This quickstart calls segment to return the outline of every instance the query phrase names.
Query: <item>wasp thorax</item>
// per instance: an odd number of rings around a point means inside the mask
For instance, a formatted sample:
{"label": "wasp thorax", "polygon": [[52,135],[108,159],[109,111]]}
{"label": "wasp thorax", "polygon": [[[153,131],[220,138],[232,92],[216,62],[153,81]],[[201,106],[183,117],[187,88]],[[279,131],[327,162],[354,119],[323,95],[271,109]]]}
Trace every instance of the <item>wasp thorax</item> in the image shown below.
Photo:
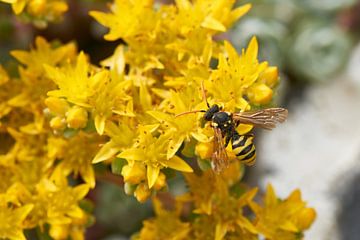
{"label": "wasp thorax", "polygon": [[211,121],[215,113],[219,112],[220,110],[219,106],[215,104],[216,105],[211,106],[206,112],[204,115],[204,119],[207,121]]}
{"label": "wasp thorax", "polygon": [[221,129],[221,130],[225,130],[232,126],[232,122],[231,113],[227,112],[218,112],[214,114],[213,113],[212,121],[212,125]]}

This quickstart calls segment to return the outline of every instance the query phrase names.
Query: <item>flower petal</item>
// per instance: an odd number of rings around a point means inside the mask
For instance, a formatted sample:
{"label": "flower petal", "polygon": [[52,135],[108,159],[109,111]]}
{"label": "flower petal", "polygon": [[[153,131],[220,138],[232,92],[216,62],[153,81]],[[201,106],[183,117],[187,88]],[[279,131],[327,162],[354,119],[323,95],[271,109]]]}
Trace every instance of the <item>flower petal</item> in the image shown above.
{"label": "flower petal", "polygon": [[20,1],[16,1],[12,6],[12,8],[16,15],[20,14],[24,9],[26,5],[26,1],[24,0],[18,0]]}
{"label": "flower petal", "polygon": [[152,187],[155,183],[158,177],[160,172],[160,168],[158,167],[154,167],[150,165],[148,165],[147,168],[147,177],[149,189],[152,188]]}
{"label": "flower petal", "polygon": [[226,31],[226,27],[220,22],[214,18],[210,16],[207,16],[201,24],[201,26],[205,28],[214,30],[224,32]]}
{"label": "flower petal", "polygon": [[168,147],[167,154],[167,159],[169,159],[173,157],[181,146],[181,145],[183,142],[184,141],[184,137],[182,136],[178,136],[180,137],[171,140]]}
{"label": "flower petal", "polygon": [[118,155],[117,156],[117,157],[126,159],[131,160],[140,160],[144,159],[145,155],[143,151],[140,149],[130,148],[132,149],[129,149],[125,150]]}
{"label": "flower petal", "polygon": [[277,196],[276,196],[273,188],[271,184],[268,184],[266,191],[265,200],[265,205],[268,206],[275,206],[278,201]]}
{"label": "flower petal", "polygon": [[246,59],[250,62],[248,63],[257,62],[258,50],[258,43],[256,37],[253,37],[250,42],[246,51]]}
{"label": "flower petal", "polygon": [[92,161],[92,163],[98,163],[106,160],[110,158],[116,154],[119,151],[116,147],[115,149],[115,145],[113,141],[110,141],[108,142],[102,146],[102,147],[96,155]]}
{"label": "flower petal", "polygon": [[90,189],[88,184],[83,184],[79,185],[73,188],[74,194],[76,196],[74,196],[77,200],[81,200],[82,199],[86,196],[89,191],[89,189]]}
{"label": "flower petal", "polygon": [[247,13],[251,8],[251,4],[246,4],[244,5],[239,7],[233,10],[230,14],[231,22],[234,22],[235,21]]}
{"label": "flower petal", "polygon": [[217,222],[215,233],[215,240],[222,240],[226,234],[228,230],[228,228],[227,224],[226,224],[219,222],[218,224]]}
{"label": "flower petal", "polygon": [[95,127],[98,133],[98,134],[102,135],[104,133],[106,118],[105,116],[97,115],[96,115],[94,120],[95,124]]}
{"label": "flower petal", "polygon": [[164,166],[165,165],[173,169],[185,172],[193,172],[193,169],[183,160],[179,157],[175,155],[175,156],[168,160],[169,161],[164,162]]}
{"label": "flower petal", "polygon": [[257,234],[257,231],[255,227],[246,217],[242,216],[238,216],[236,222],[241,228],[245,228],[246,229],[250,232],[254,234]]}
{"label": "flower petal", "polygon": [[170,123],[173,122],[173,118],[168,114],[158,111],[147,111],[147,113],[160,122],[163,121]]}

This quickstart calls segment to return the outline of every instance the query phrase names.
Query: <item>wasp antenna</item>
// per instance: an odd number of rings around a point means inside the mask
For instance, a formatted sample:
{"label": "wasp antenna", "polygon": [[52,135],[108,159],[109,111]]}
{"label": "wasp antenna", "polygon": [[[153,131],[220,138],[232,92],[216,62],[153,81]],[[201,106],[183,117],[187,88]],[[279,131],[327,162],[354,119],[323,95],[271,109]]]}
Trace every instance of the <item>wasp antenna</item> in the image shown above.
{"label": "wasp antenna", "polygon": [[202,112],[206,112],[206,110],[193,110],[195,111],[191,111],[185,112],[175,115],[175,118],[180,116],[193,113]]}
{"label": "wasp antenna", "polygon": [[210,106],[207,100],[206,94],[204,86],[204,80],[202,80],[201,83],[201,87],[203,99],[206,103],[208,108],[210,108]]}

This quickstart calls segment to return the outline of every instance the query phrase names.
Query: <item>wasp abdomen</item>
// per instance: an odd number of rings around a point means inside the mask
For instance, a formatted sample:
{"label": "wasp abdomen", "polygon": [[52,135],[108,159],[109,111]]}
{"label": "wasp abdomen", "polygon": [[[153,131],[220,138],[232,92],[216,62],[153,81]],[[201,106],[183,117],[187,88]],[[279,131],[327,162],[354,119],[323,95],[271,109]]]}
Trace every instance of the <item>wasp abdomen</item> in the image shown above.
{"label": "wasp abdomen", "polygon": [[253,144],[253,140],[254,136],[252,135],[241,135],[235,134],[232,139],[232,148],[234,153],[241,162],[247,165],[253,165],[255,162],[256,154],[255,145]]}

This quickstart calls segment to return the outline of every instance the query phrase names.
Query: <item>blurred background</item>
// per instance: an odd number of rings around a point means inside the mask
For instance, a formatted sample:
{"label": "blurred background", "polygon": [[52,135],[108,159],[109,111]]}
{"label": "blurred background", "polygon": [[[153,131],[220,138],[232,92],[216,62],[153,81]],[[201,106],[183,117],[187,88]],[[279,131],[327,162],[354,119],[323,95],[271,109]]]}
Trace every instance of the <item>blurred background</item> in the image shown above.
{"label": "blurred background", "polygon": [[[311,240],[358,240],[360,235],[360,156],[360,0],[254,0],[252,1],[239,1],[239,4],[252,3],[254,8],[228,33],[221,37],[230,39],[240,51],[253,35],[257,35],[260,45],[260,59],[269,61],[270,65],[278,66],[281,72],[281,82],[275,97],[276,104],[289,108],[289,118],[287,122],[271,132],[261,131],[256,132],[257,139],[258,161],[255,167],[247,168],[245,179],[251,186],[260,186],[263,190],[270,181],[280,196],[285,198],[293,189],[300,188],[309,205],[317,209],[318,219],[304,238]],[[103,9],[106,1],[100,0],[72,0],[64,21],[58,24],[50,24],[47,29],[41,30],[16,19],[7,5],[0,3],[0,63],[11,69],[16,67],[8,52],[13,49],[27,49],[36,35],[43,35],[49,40],[57,39],[63,42],[76,41],[79,48],[89,54],[93,63],[110,56],[118,42],[105,42],[101,36],[107,31],[87,15],[90,9]],[[95,203],[96,224],[89,229],[87,240],[97,239],[116,240],[126,239],[140,228],[142,220],[152,215],[151,203],[140,204],[134,199],[125,195],[121,186],[110,183],[104,179],[89,196]],[[185,187],[180,175],[170,181],[170,189],[175,195],[185,191]]]}

